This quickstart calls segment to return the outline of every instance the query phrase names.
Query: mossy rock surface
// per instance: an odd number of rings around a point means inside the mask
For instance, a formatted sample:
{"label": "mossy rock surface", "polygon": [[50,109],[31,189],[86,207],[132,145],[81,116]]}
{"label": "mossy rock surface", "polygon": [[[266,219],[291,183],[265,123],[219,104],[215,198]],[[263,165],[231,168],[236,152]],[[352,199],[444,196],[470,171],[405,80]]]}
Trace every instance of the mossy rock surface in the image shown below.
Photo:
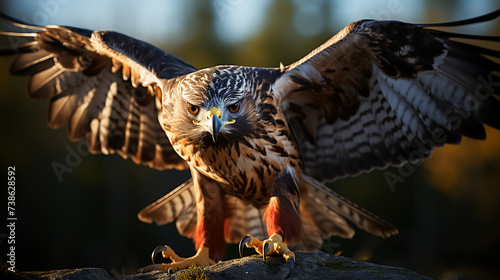
{"label": "mossy rock surface", "polygon": [[[408,269],[371,263],[321,252],[296,252],[296,260],[293,272],[289,279],[395,279],[431,279]],[[207,279],[280,279],[288,272],[288,265],[280,256],[270,256],[265,264],[262,259],[252,256],[222,262],[203,268]],[[85,279],[126,280],[157,280],[176,279],[190,275],[188,270],[184,270],[171,274],[163,272],[154,272],[118,277],[112,275],[103,269],[95,268],[84,268],[82,269],[49,271],[39,272],[20,272],[21,275],[34,279],[46,280],[53,279],[81,280]]]}

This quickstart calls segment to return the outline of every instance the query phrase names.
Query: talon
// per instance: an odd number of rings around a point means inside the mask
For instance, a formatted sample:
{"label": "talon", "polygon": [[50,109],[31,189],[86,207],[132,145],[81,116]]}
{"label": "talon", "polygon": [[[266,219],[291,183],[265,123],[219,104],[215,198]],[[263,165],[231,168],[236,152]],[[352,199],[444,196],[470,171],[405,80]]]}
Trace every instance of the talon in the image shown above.
{"label": "talon", "polygon": [[155,260],[156,256],[161,252],[163,257],[163,252],[166,252],[168,249],[169,248],[165,245],[158,245],[153,251],[151,257],[152,263],[155,264]]}
{"label": "talon", "polygon": [[269,247],[268,242],[264,242],[263,251],[263,260],[265,264],[266,262],[266,257]]}
{"label": "talon", "polygon": [[294,264],[294,260],[295,259],[291,258],[289,260],[289,270],[286,276],[285,275],[285,279],[289,278],[291,276],[293,269]]}
{"label": "talon", "polygon": [[248,235],[244,237],[240,240],[239,247],[239,253],[240,257],[243,257],[243,248],[246,244],[248,242],[251,240],[251,236],[249,235]]}
{"label": "talon", "polygon": [[160,245],[155,248],[152,254],[152,261],[154,262],[155,257],[160,253],[162,253],[163,258],[170,259],[172,263],[153,264],[146,267],[142,269],[143,272],[154,271],[173,272],[193,266],[206,266],[211,265],[216,263],[209,257],[209,247],[204,247],[200,248],[194,256],[187,258],[183,258],[177,255],[171,247],[163,245]]}
{"label": "talon", "polygon": [[289,277],[292,273],[295,260],[295,254],[289,250],[288,246],[284,243],[281,235],[277,234],[272,234],[267,240],[261,241],[251,235],[248,235],[242,238],[239,244],[240,257],[242,254],[243,246],[246,246],[250,248],[254,248],[256,252],[261,253],[264,263],[266,263],[268,253],[269,254],[279,254],[283,256],[283,257],[289,265],[288,272],[283,278],[285,279]]}

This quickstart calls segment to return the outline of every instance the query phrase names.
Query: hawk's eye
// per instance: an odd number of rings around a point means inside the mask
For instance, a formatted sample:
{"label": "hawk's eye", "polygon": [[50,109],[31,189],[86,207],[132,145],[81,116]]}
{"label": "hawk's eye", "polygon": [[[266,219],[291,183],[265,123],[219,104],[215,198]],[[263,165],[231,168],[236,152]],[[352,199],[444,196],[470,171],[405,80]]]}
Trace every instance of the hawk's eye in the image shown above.
{"label": "hawk's eye", "polygon": [[188,103],[187,109],[188,107],[188,112],[193,115],[194,115],[198,114],[199,110],[199,107],[192,104]]}
{"label": "hawk's eye", "polygon": [[229,111],[232,113],[237,113],[240,109],[240,102],[238,102],[234,104],[228,106]]}

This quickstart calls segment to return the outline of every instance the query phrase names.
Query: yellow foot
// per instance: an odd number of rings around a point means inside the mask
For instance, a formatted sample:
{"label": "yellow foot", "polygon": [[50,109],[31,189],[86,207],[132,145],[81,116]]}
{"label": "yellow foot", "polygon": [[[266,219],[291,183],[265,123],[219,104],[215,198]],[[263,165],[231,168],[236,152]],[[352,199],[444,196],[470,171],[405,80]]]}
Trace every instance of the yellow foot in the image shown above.
{"label": "yellow foot", "polygon": [[281,235],[277,234],[273,234],[267,240],[261,241],[251,235],[247,235],[239,242],[239,248],[240,258],[243,254],[243,246],[245,245],[249,248],[254,248],[256,252],[257,252],[263,256],[263,261],[266,262],[266,256],[273,254],[279,254],[283,256],[289,265],[289,271],[285,278],[287,278],[292,274],[293,267],[295,260],[295,256],[293,252],[289,250],[288,246],[284,243]]}
{"label": "yellow foot", "polygon": [[[209,257],[209,248],[207,247],[200,248],[194,256],[186,258],[179,257],[169,246],[161,245],[156,247],[152,254],[152,260],[153,264],[145,267],[140,272],[158,271],[162,271],[166,272],[179,270],[187,268],[191,266],[206,266],[211,265],[216,263]],[[163,258],[167,258],[171,259],[171,263],[154,264],[154,258],[160,253],[162,254]]]}

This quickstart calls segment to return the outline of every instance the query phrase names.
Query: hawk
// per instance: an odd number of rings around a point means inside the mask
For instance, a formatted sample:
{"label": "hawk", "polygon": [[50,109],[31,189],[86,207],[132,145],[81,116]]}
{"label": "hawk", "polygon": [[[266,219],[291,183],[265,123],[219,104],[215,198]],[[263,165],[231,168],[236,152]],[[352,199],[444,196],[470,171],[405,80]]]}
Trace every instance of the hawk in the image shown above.
{"label": "hawk", "polygon": [[240,247],[252,247],[263,256],[275,253],[284,255],[292,272],[295,256],[288,247],[311,250],[320,248],[324,239],[333,236],[352,238],[354,231],[347,221],[368,232],[384,238],[399,233],[394,226],[329,189],[323,182],[428,158],[434,149],[448,143],[459,144],[463,136],[485,140],[484,123],[500,130],[499,71],[500,51],[467,44],[462,40],[499,42],[500,37],[461,34],[438,31],[434,27],[463,25],[492,20],[500,15],[500,10],[473,19],[437,24],[412,24],[396,21],[361,20],[350,24],[322,45],[300,60],[287,66],[268,68],[222,65],[199,70],[175,56],[146,43],[116,32],[88,30],[63,26],[35,26],[1,15],[4,21],[24,31],[0,33],[6,36],[24,37],[20,44],[0,49],[2,55],[18,54],[10,69],[13,74],[29,76],[28,93],[32,99],[49,99],[48,124],[56,129],[66,124],[70,139],[76,141],[85,138],[92,153],[116,154],[156,169],[190,169],[192,178],[140,212],[138,219],[160,225],[176,221],[179,233],[193,239],[198,252],[190,258],[180,258],[169,246],[158,246],[153,253],[172,259],[172,264],[151,264],[145,270],[162,270],[212,264],[224,254],[226,243],[240,243]]}

